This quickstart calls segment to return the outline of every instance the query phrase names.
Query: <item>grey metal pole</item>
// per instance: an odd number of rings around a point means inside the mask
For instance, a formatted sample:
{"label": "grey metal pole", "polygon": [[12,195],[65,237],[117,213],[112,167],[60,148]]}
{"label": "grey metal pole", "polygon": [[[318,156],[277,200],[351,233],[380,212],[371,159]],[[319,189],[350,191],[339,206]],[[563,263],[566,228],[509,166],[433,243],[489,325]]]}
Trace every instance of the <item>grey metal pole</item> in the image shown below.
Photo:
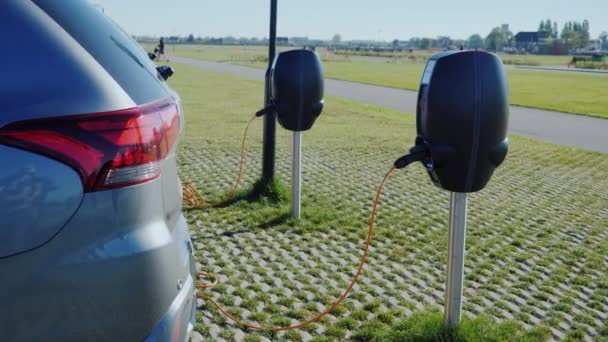
{"label": "grey metal pole", "polygon": [[455,326],[459,324],[461,315],[464,269],[467,206],[467,193],[462,193],[452,192],[450,199],[449,230],[448,260],[447,271],[447,277],[445,303],[445,323],[450,326]]}
{"label": "grey metal pole", "polygon": [[292,216],[295,218],[300,219],[301,215],[301,131],[293,131],[292,148],[292,183],[291,206]]}

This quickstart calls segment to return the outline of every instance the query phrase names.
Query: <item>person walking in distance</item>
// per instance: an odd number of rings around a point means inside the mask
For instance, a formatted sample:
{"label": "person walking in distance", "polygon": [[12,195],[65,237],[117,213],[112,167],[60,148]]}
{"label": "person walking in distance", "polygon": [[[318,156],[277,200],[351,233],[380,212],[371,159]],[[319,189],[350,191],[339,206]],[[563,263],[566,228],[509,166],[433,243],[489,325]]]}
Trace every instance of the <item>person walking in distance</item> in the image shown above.
{"label": "person walking in distance", "polygon": [[162,37],[160,37],[158,48],[158,55],[159,61],[163,55],[164,57],[164,49],[165,45],[164,42],[164,38]]}

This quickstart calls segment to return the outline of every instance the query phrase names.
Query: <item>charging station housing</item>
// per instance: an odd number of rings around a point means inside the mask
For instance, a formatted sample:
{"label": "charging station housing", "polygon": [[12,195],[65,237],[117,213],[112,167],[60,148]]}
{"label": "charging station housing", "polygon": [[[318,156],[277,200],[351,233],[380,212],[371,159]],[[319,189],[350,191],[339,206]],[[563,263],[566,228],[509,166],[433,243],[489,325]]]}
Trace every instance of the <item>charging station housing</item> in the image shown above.
{"label": "charging station housing", "polygon": [[323,109],[324,85],[323,72],[319,56],[314,51],[303,50],[292,50],[280,53],[275,57],[270,71],[271,87],[271,100],[276,118],[283,128],[293,131],[304,131],[311,128]]}
{"label": "charging station housing", "polygon": [[429,158],[423,162],[434,184],[446,190],[454,192],[474,192],[483,189],[490,179],[494,171],[504,160],[508,151],[508,141],[507,136],[509,109],[506,78],[502,62],[496,55],[481,51],[441,52],[428,60],[420,84],[417,109],[417,144],[424,144],[429,152]]}

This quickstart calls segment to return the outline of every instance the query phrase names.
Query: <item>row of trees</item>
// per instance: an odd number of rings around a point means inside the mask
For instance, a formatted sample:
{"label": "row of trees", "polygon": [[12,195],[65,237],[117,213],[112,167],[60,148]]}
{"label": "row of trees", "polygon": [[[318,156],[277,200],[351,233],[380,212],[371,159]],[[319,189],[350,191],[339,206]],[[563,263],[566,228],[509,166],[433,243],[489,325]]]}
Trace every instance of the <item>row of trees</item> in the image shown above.
{"label": "row of trees", "polygon": [[[405,46],[422,49],[439,48],[444,49],[453,46],[459,47],[463,45],[469,48],[478,48],[499,51],[508,46],[514,47],[518,44],[513,38],[513,34],[508,28],[507,24],[500,27],[495,27],[485,38],[478,34],[473,34],[467,40],[453,39],[448,36],[439,36],[435,38],[423,38],[415,37],[410,39]],[[549,19],[540,22],[537,32],[544,40],[543,44],[547,52],[564,51],[588,46],[591,39],[589,31],[589,23],[586,19],[581,22],[571,21],[565,23],[560,34],[558,28],[558,23]],[[205,37],[196,37],[191,34],[186,37],[167,37],[175,43],[180,42],[210,44],[238,44],[255,45],[267,43],[267,38],[245,37],[235,37],[229,36],[221,38]],[[288,40],[294,44],[307,44],[322,45],[328,42],[320,40],[310,40],[306,37],[293,37]],[[603,49],[608,49],[608,32],[602,32],[598,38]],[[331,44],[336,45],[343,43],[342,38],[338,33],[331,38]],[[395,39],[392,44],[395,48],[404,42]]]}
{"label": "row of trees", "polygon": [[498,50],[505,46],[508,41],[512,36],[511,31],[504,31],[502,28],[498,27],[493,29],[489,35],[485,38],[478,34],[473,34],[467,40],[452,39],[447,36],[440,36],[435,39],[414,37],[409,40],[409,46],[413,48],[427,49],[432,48],[447,48],[451,46],[459,47],[461,45],[472,49],[476,48],[494,50]]}
{"label": "row of trees", "polygon": [[548,37],[555,39],[559,38],[558,37],[558,26],[557,22],[552,22],[551,19],[546,19],[545,21],[541,21],[538,28],[537,32],[542,33]]}
{"label": "row of trees", "polygon": [[495,27],[486,37],[484,43],[486,49],[495,51],[499,51],[509,44],[512,40],[513,35],[511,31],[502,27]]}
{"label": "row of trees", "polygon": [[[547,49],[560,50],[565,51],[578,48],[584,48],[588,46],[591,40],[589,29],[589,23],[586,19],[581,22],[573,21],[569,21],[565,23],[560,33],[557,22],[553,22],[550,18],[540,22],[537,32],[539,38],[543,39],[542,44]],[[485,48],[492,50],[500,50],[506,46],[517,47],[517,42],[513,39],[513,34],[503,27],[495,27],[485,39]],[[608,33],[604,32],[597,38],[602,41],[602,45],[606,45],[606,40],[608,40]],[[470,37],[476,42],[478,42],[478,34]],[[608,49],[608,45],[603,47]]]}
{"label": "row of trees", "polygon": [[565,24],[562,30],[560,37],[569,48],[579,48],[588,46],[590,41],[589,24],[587,20],[585,20],[581,23],[574,21],[570,21]]}
{"label": "row of trees", "polygon": [[[434,48],[446,48],[452,45],[460,46],[462,44],[469,48],[481,48],[495,51],[499,51],[508,46],[515,47],[517,43],[512,32],[508,29],[508,25],[493,28],[489,34],[484,38],[479,34],[473,34],[466,40],[453,40],[449,37],[445,36],[441,36],[435,39],[425,38],[412,38],[409,42],[410,47],[423,49]],[[540,22],[538,30],[539,37],[545,39],[545,45],[550,46],[558,43],[562,45],[564,50],[586,47],[590,44],[589,23],[586,19],[581,22],[571,21],[565,23],[560,33],[557,22],[553,22],[550,18]],[[598,38],[602,41],[603,48],[608,49],[608,33],[602,32]]]}
{"label": "row of trees", "polygon": [[453,39],[448,36],[439,36],[434,39],[428,38],[424,38],[414,37],[409,40],[409,47],[414,48],[426,49],[433,48],[448,48],[451,46],[459,46],[467,43],[461,39]]}

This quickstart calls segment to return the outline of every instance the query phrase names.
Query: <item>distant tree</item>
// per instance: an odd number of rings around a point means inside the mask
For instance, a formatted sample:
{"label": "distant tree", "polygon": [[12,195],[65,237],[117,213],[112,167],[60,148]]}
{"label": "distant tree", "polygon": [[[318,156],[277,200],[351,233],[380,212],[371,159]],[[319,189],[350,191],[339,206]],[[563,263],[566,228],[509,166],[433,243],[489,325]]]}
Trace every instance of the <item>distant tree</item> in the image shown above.
{"label": "distant tree", "polygon": [[547,37],[550,37],[557,38],[558,32],[557,28],[557,24],[556,22],[552,22],[551,19],[546,19],[545,21],[541,21],[539,25],[539,28],[537,32],[542,33],[540,32],[545,33]]}
{"label": "distant tree", "polygon": [[392,46],[395,47],[397,47],[399,45],[399,41],[398,39],[394,39],[392,42]]}
{"label": "distant tree", "polygon": [[420,40],[419,47],[420,49],[424,49],[425,50],[430,48],[432,43],[431,39],[427,38],[423,38]]}
{"label": "distant tree", "polygon": [[237,40],[235,37],[231,36],[227,36],[222,38],[223,40],[223,44],[234,44],[238,41]]}
{"label": "distant tree", "polygon": [[558,37],[559,32],[558,31],[558,26],[557,22],[553,22],[553,29],[551,34],[552,38],[557,39]]}
{"label": "distant tree", "polygon": [[589,45],[590,41],[589,23],[586,19],[582,22],[579,34],[582,46],[580,47],[586,47]]}
{"label": "distant tree", "polygon": [[588,46],[590,39],[589,27],[589,23],[586,19],[581,23],[574,21],[570,21],[565,23],[560,35],[561,39],[565,42],[566,47],[569,49],[579,48]]}
{"label": "distant tree", "polygon": [[334,44],[340,44],[342,40],[341,35],[339,34],[335,34],[332,38],[333,45]]}
{"label": "distant tree", "polygon": [[447,48],[452,45],[453,41],[449,36],[438,36],[435,42],[436,42],[436,46],[440,48]]}
{"label": "distant tree", "polygon": [[467,45],[468,47],[473,49],[478,48],[484,48],[484,41],[482,37],[478,34],[474,34],[470,36],[467,41]]}
{"label": "distant tree", "polygon": [[601,41],[601,48],[604,49],[608,49],[608,32],[604,31],[599,35],[598,39]]}
{"label": "distant tree", "polygon": [[410,38],[409,42],[409,46],[412,47],[418,48],[420,47],[420,43],[421,39],[417,37],[412,37],[414,38]]}
{"label": "distant tree", "polygon": [[539,27],[537,31],[540,32],[545,32],[546,30],[545,26],[545,22],[543,21],[541,21],[539,25]]}
{"label": "distant tree", "polygon": [[485,39],[485,45],[487,49],[495,51],[500,51],[504,47],[507,40],[507,34],[499,27],[495,27]]}
{"label": "distant tree", "polygon": [[193,34],[190,34],[187,39],[188,44],[189,43],[193,43],[194,42],[194,38]]}

